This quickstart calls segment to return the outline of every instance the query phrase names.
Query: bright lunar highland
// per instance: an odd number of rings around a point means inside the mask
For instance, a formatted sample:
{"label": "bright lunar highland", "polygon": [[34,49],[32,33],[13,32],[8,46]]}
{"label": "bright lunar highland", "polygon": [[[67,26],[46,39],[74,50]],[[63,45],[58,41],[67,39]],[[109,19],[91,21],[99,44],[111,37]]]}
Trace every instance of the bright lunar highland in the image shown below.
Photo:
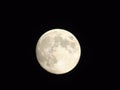
{"label": "bright lunar highland", "polygon": [[63,29],[53,29],[51,30],[50,30],[44,33],[39,39],[36,46],[36,56],[39,63],[41,67],[50,73],[55,74],[63,74],[69,72],[73,69],[75,68],[75,67],[78,63],[80,59],[81,53],[81,49],[80,44],[75,36],[70,32]]}

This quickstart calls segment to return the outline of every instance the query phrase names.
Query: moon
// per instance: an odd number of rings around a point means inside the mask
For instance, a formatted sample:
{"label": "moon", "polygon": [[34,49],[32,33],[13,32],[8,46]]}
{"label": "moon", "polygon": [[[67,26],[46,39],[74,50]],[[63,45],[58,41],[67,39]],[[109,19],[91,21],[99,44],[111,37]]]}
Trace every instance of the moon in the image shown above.
{"label": "moon", "polygon": [[41,67],[50,73],[55,74],[64,74],[69,72],[75,68],[75,67],[78,63],[80,59],[81,53],[81,49],[80,44],[75,36],[70,32],[66,30],[62,29],[53,29],[51,30],[50,30],[44,33],[39,39],[36,46],[36,54],[37,60]]}

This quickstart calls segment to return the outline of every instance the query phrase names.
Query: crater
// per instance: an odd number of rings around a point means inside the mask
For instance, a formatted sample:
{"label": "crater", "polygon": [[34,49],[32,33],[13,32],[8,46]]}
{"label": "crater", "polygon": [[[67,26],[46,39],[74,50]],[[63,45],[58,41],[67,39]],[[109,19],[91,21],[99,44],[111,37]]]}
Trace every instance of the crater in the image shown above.
{"label": "crater", "polygon": [[68,46],[70,42],[68,40],[61,38],[63,37],[57,36],[55,38],[55,42],[58,47],[59,43],[62,47],[66,48],[67,44]]}
{"label": "crater", "polygon": [[51,55],[47,57],[46,64],[48,67],[52,67],[53,65],[57,63],[57,60],[55,56]]}
{"label": "crater", "polygon": [[69,39],[72,40],[74,40],[73,36],[69,35]]}

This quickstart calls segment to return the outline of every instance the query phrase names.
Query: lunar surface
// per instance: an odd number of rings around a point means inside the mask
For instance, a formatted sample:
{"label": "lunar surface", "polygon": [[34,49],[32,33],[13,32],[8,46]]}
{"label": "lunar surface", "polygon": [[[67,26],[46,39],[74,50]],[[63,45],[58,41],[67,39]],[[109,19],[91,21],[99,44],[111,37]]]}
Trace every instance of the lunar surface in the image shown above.
{"label": "lunar surface", "polygon": [[51,30],[50,30],[43,34],[39,39],[36,46],[36,56],[39,63],[41,67],[50,73],[55,74],[63,74],[71,71],[78,63],[80,58],[81,52],[80,44],[77,39],[71,32],[61,29],[53,29]]}

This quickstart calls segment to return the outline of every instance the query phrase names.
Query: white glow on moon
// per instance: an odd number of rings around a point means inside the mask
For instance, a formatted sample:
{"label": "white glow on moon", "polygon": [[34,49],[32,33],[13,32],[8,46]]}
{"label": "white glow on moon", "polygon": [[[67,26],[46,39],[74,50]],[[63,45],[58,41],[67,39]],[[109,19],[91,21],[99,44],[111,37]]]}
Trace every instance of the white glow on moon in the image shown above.
{"label": "white glow on moon", "polygon": [[70,71],[78,64],[81,54],[81,49],[80,44],[75,36],[70,32],[63,29],[54,29],[50,30],[43,34],[39,39],[36,46],[36,56],[38,61],[42,68],[51,73],[56,74],[62,74],[66,73]]}

